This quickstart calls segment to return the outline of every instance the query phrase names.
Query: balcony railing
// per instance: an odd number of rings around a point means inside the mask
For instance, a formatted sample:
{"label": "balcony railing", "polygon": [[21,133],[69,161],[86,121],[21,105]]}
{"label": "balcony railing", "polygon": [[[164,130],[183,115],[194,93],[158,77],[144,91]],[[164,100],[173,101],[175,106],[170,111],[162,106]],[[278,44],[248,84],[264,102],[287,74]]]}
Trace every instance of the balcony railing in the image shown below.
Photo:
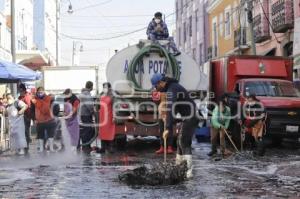
{"label": "balcony railing", "polygon": [[253,21],[254,27],[254,35],[255,41],[256,43],[260,43],[265,41],[271,38],[270,34],[270,30],[268,22],[265,16],[261,13],[254,17]]}
{"label": "balcony railing", "polygon": [[288,29],[292,29],[294,26],[294,17],[293,4],[293,0],[272,0],[271,3],[271,18],[272,22],[273,30],[275,33],[283,33],[287,31]]}
{"label": "balcony railing", "polygon": [[247,44],[247,29],[245,28],[240,28],[234,31],[234,47],[239,47],[246,46]]}

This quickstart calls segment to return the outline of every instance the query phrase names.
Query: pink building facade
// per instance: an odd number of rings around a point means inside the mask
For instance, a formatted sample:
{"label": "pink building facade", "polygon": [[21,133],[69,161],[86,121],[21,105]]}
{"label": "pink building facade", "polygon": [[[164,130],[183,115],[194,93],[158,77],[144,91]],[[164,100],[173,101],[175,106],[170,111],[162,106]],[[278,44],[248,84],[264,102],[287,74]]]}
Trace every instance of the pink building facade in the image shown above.
{"label": "pink building facade", "polygon": [[294,19],[294,12],[293,8],[294,0],[255,0],[254,2],[253,17],[255,36],[257,55],[275,56],[293,56]]}

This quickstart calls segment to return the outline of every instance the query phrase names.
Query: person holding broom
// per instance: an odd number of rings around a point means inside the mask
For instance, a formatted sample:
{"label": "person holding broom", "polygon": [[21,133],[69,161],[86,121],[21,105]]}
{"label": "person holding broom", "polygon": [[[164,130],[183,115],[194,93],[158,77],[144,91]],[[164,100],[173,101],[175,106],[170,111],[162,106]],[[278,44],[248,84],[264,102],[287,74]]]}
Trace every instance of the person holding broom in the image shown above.
{"label": "person holding broom", "polygon": [[190,97],[186,89],[181,85],[180,85],[176,79],[167,77],[163,74],[157,74],[152,75],[151,82],[153,87],[155,87],[157,91],[166,93],[166,107],[165,130],[163,134],[163,138],[166,139],[169,135],[173,133],[174,117],[179,113],[181,116],[182,122],[182,126],[177,138],[177,145],[176,164],[180,164],[181,162],[186,161],[188,169],[186,176],[189,178],[193,177],[192,170],[192,146],[191,148],[192,141],[192,137],[194,133],[195,129],[198,125],[199,121],[198,113],[194,101]]}
{"label": "person holding broom", "polygon": [[211,131],[211,151],[206,155],[211,156],[217,154],[218,135],[220,138],[220,144],[221,154],[224,159],[225,155],[225,148],[226,150],[225,144],[225,140],[226,130],[228,129],[231,117],[231,113],[230,108],[225,104],[227,104],[224,98],[219,101],[219,105],[215,107],[212,114],[211,123],[212,124]]}

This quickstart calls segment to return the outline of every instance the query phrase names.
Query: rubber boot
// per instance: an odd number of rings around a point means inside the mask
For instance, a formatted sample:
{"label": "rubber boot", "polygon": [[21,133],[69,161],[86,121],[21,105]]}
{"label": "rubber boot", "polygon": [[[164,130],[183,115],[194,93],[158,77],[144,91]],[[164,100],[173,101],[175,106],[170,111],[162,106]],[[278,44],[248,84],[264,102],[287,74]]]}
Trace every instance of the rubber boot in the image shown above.
{"label": "rubber boot", "polygon": [[25,153],[24,148],[21,148],[18,153],[18,155],[24,155]]}
{"label": "rubber boot", "polygon": [[265,151],[265,147],[262,139],[261,137],[256,143],[256,153],[255,154],[259,156],[264,156]]}
{"label": "rubber boot", "polygon": [[38,144],[39,148],[38,152],[40,152],[40,153],[44,151],[44,140],[42,139],[38,139]]}
{"label": "rubber boot", "polygon": [[154,153],[159,154],[163,154],[164,152],[164,147],[163,146],[159,146],[161,147]]}
{"label": "rubber boot", "polygon": [[54,139],[53,138],[49,138],[49,148],[50,152],[55,152],[53,146],[54,143]]}
{"label": "rubber boot", "polygon": [[175,164],[178,165],[180,165],[183,161],[183,156],[178,154],[176,154]]}
{"label": "rubber boot", "polygon": [[192,165],[192,155],[183,155],[183,159],[187,161],[187,168],[188,168],[186,176],[188,179],[193,177],[192,168],[193,170]]}

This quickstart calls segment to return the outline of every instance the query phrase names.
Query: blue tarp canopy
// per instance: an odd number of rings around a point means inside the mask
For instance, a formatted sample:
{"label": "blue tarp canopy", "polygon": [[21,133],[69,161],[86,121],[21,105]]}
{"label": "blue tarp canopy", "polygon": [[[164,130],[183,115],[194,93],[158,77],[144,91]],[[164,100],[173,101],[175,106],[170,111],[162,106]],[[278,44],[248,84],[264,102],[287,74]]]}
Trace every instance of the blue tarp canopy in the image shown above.
{"label": "blue tarp canopy", "polygon": [[14,64],[14,63],[1,60],[0,61],[0,82],[3,83],[12,83],[22,81],[34,81],[40,79],[41,75],[41,74],[30,69],[25,66],[18,64]]}

